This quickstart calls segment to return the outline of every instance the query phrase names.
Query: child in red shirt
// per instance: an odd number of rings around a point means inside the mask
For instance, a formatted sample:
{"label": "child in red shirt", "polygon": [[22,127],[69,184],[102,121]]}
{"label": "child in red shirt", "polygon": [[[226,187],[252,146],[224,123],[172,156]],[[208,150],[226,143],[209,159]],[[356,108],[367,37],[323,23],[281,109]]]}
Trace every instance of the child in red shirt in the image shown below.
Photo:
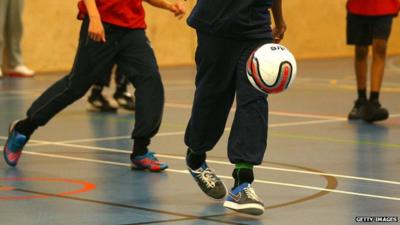
{"label": "child in red shirt", "polygon": [[[389,115],[388,110],[382,107],[379,102],[379,95],[383,78],[387,45],[387,41],[390,35],[391,28],[393,17],[399,12],[400,4],[399,0],[348,0],[347,5],[348,14],[347,17],[347,43],[350,45],[355,45],[355,69],[357,81],[358,98],[355,102],[354,106],[348,116],[348,120],[358,119],[362,119],[368,122],[373,122],[387,119]],[[367,67],[368,51],[371,44],[372,46],[371,84],[370,97],[367,101],[366,89],[367,91]]]}
{"label": "child in red shirt", "polygon": [[[3,154],[6,161],[10,166],[16,166],[20,157],[23,148],[33,133],[39,126],[43,126],[59,112],[83,96],[96,80],[103,79],[104,71],[116,64],[121,71],[136,88],[135,94],[137,101],[135,119],[135,126],[131,136],[134,141],[133,150],[131,157],[132,167],[138,169],[147,169],[151,171],[161,171],[168,167],[166,163],[159,162],[154,153],[149,151],[147,147],[150,143],[150,139],[158,132],[161,122],[164,102],[164,91],[155,56],[145,33],[146,25],[144,19],[145,15],[141,0],[84,0],[79,2],[79,13],[78,18],[83,20],[81,28],[78,48],[74,64],[69,74],[51,86],[32,104],[27,113],[27,118],[12,123],[9,130],[9,136],[4,148]],[[186,11],[181,3],[171,3],[167,0],[144,0],[154,6],[171,11],[180,19]]]}

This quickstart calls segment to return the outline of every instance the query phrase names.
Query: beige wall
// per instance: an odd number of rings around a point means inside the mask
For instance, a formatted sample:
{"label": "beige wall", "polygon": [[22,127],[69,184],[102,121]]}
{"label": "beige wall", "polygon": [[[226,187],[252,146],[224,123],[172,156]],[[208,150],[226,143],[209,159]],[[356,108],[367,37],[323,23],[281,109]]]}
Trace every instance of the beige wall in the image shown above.
{"label": "beige wall", "polygon": [[[76,20],[76,6],[77,0],[27,0],[24,14],[25,30],[23,44],[24,57],[27,64],[38,71],[60,71],[69,70],[72,63],[76,48],[80,22]],[[345,45],[345,0],[330,1],[326,0],[284,0],[284,7],[288,30],[283,44],[290,48],[297,58],[311,58],[348,56],[352,55],[352,48]],[[185,20],[179,21],[174,18],[171,13],[146,6],[147,11],[148,35],[151,40],[161,66],[172,65],[185,65],[192,64],[196,40],[194,32],[186,26]],[[393,28],[389,50],[390,54],[400,54],[400,21],[396,18]],[[195,0],[189,0],[187,4],[191,9]]]}

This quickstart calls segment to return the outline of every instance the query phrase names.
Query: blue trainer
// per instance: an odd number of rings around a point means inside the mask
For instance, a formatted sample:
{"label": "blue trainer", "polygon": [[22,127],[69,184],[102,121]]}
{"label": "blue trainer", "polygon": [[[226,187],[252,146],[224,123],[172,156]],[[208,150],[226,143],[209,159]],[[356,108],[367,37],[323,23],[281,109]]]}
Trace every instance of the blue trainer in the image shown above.
{"label": "blue trainer", "polygon": [[168,168],[168,166],[166,163],[162,162],[161,162],[155,157],[154,152],[147,152],[145,155],[137,156],[131,159],[131,168],[137,170],[144,170],[146,169],[152,172],[159,172],[164,170]]}
{"label": "blue trainer", "polygon": [[256,194],[254,190],[251,185],[252,184],[246,183],[244,183],[232,190],[230,192],[225,202],[224,203],[224,207],[225,207],[238,212],[253,215],[260,215],[264,213],[264,205],[261,200]]}
{"label": "blue trainer", "polygon": [[24,147],[27,142],[28,138],[24,135],[19,133],[15,130],[15,125],[20,121],[14,121],[10,126],[9,131],[9,135],[5,145],[4,148],[3,152],[4,158],[7,164],[13,167],[15,167],[16,166],[21,155]]}

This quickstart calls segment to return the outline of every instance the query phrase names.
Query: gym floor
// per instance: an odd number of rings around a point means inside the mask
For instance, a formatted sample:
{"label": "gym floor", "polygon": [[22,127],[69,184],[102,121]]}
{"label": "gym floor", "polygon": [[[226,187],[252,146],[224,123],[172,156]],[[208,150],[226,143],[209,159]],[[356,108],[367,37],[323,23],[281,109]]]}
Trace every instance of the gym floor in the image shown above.
{"label": "gym floor", "polygon": [[[86,97],[72,105],[35,133],[26,147],[17,168],[10,168],[0,159],[0,217],[2,225],[33,224],[43,225],[66,224],[261,224],[285,225],[292,224],[312,225],[329,224],[340,225],[357,224],[356,216],[400,216],[400,57],[389,57],[380,102],[392,113],[388,120],[372,124],[361,121],[349,121],[345,118],[352,107],[356,94],[352,58],[299,61],[298,77],[291,89],[282,94],[270,96],[270,120],[267,151],[263,164],[255,169],[256,180],[254,184],[257,193],[264,200],[266,211],[261,217],[248,216],[224,209],[221,202],[213,201],[203,194],[187,172],[184,161],[185,147],[183,137],[193,98],[195,69],[190,67],[161,68],[166,92],[166,102],[163,123],[159,134],[153,139],[151,147],[160,159],[169,163],[170,168],[162,173],[131,171],[129,165],[129,154],[131,150],[130,133],[134,123],[134,114],[121,110],[116,114],[88,113]],[[0,81],[0,146],[4,145],[9,123],[23,117],[30,104],[40,93],[60,76],[38,76],[32,79],[16,79],[6,78]],[[228,186],[232,185],[231,173],[233,166],[227,161],[226,152],[227,138],[232,117],[232,111],[225,134],[213,151],[208,154],[209,165],[221,176]],[[107,96],[112,96],[113,87],[106,91]]]}

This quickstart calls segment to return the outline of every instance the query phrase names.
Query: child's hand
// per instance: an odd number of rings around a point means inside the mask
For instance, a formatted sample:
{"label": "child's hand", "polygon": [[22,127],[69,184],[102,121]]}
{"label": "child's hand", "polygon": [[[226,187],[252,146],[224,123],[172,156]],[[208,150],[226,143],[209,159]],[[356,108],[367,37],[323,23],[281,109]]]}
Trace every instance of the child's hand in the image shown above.
{"label": "child's hand", "polygon": [[174,13],[175,17],[179,18],[177,19],[182,19],[186,12],[186,8],[184,4],[181,2],[174,2],[176,3],[172,3],[172,5],[170,9],[171,12]]}
{"label": "child's hand", "polygon": [[106,42],[105,33],[103,25],[100,19],[99,18],[95,19],[91,18],[90,21],[88,31],[88,35],[91,40],[98,42]]}
{"label": "child's hand", "polygon": [[284,34],[286,30],[287,29],[285,24],[275,24],[277,25],[273,28],[272,32],[274,40],[274,43],[280,43],[284,36]]}

